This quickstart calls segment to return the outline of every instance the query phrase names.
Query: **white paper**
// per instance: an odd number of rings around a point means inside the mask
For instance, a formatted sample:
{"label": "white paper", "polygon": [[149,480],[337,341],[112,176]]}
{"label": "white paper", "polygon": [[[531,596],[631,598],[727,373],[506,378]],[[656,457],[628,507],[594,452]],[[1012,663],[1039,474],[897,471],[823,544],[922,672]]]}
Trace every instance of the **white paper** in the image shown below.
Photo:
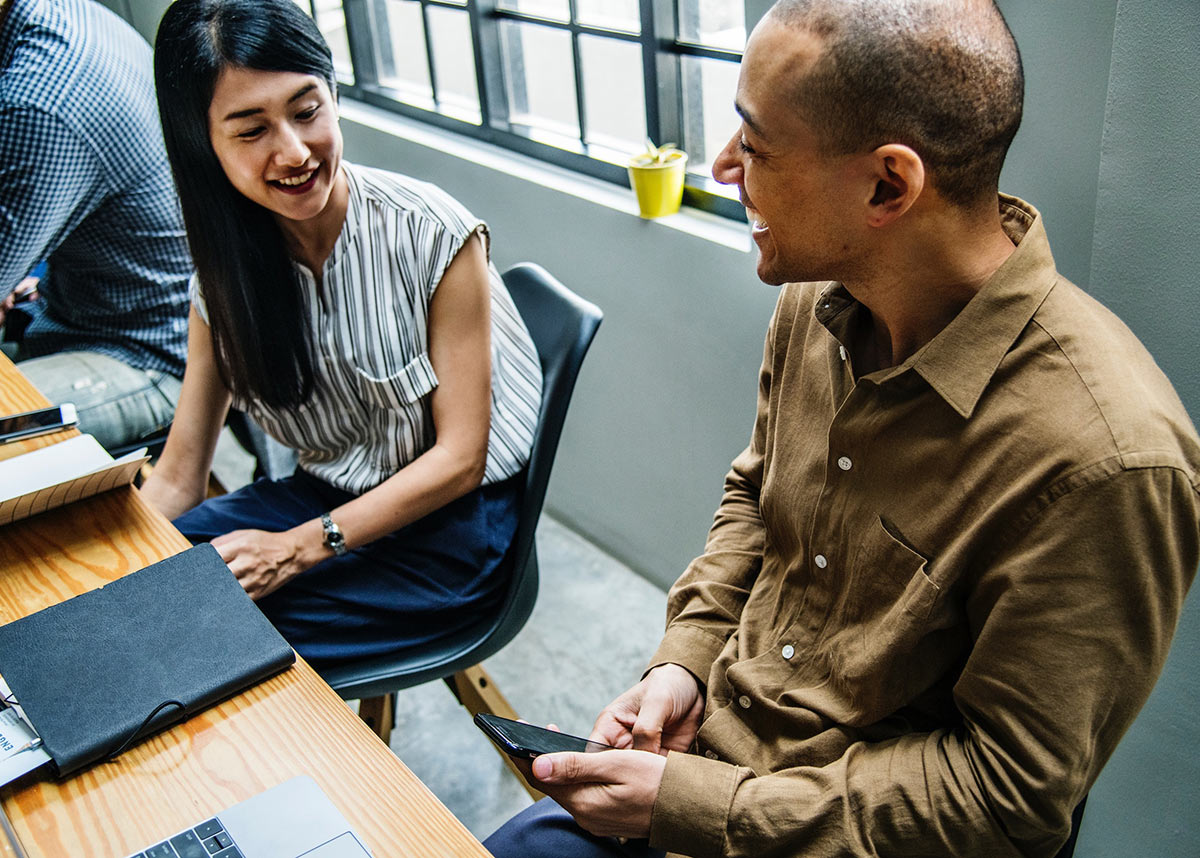
{"label": "white paper", "polygon": [[146,458],[144,447],[115,461],[91,435],[80,435],[65,441],[29,452],[0,462],[0,525],[5,524],[130,483]]}
{"label": "white paper", "polygon": [[42,747],[26,747],[35,737],[35,733],[13,708],[0,709],[0,786],[5,785],[50,761],[50,757]]}
{"label": "white paper", "polygon": [[57,485],[62,482],[80,477],[113,463],[113,459],[94,437],[84,434],[4,460],[0,462],[0,502]]}

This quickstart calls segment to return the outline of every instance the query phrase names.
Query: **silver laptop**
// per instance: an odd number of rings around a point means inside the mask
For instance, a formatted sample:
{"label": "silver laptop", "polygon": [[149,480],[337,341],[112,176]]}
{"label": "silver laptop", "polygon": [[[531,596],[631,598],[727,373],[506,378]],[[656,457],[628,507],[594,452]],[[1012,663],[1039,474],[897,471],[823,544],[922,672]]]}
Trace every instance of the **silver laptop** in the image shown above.
{"label": "silver laptop", "polygon": [[245,800],[186,830],[133,854],[129,858],[371,858],[371,853],[351,829],[349,824],[317,784],[309,776],[298,776]]}

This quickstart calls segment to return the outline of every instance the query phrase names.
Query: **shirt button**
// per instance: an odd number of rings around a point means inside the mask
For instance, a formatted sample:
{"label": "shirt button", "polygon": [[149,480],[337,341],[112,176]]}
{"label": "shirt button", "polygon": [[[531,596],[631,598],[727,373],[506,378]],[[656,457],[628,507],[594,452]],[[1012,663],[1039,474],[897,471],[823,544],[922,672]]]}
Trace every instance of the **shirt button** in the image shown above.
{"label": "shirt button", "polygon": [[849,471],[852,467],[852,460],[844,455],[837,460],[838,467],[844,471]]}
{"label": "shirt button", "polygon": [[705,751],[704,754],[705,757],[711,760],[716,760],[718,756],[716,752],[710,749]]}
{"label": "shirt button", "polygon": [[793,656],[795,651],[792,645],[788,644],[783,647],[781,652],[784,659],[790,660]]}
{"label": "shirt button", "polygon": [[745,695],[743,695],[738,698],[738,702],[740,706],[744,709],[748,709],[751,705],[751,701],[749,697]]}
{"label": "shirt button", "polygon": [[839,345],[839,351],[840,357],[843,361],[847,360],[848,355],[846,350],[843,345]]}
{"label": "shirt button", "polygon": [[819,568],[823,569],[827,567],[828,562],[825,556],[821,554],[817,554],[814,559],[815,565]]}

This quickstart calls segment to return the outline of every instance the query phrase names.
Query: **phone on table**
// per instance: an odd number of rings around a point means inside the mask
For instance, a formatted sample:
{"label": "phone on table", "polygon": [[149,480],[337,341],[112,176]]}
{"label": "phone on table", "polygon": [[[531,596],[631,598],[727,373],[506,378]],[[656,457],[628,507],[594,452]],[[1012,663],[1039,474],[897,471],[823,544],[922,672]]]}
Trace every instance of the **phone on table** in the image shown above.
{"label": "phone on table", "polygon": [[566,751],[575,752],[593,752],[614,749],[606,744],[512,720],[480,712],[474,718],[475,723],[499,748],[510,756],[518,758],[531,759],[542,754]]}
{"label": "phone on table", "polygon": [[75,425],[77,421],[76,407],[71,403],[65,403],[54,407],[0,417],[0,443],[7,443],[29,437],[56,431]]}

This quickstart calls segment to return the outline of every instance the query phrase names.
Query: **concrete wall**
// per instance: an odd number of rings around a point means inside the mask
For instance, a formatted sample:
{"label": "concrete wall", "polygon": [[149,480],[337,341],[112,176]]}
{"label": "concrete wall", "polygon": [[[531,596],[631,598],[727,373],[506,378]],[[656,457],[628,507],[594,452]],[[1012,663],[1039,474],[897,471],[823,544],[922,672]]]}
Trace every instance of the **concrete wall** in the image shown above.
{"label": "concrete wall", "polygon": [[[1120,0],[1116,13],[1100,158],[1089,290],[1129,322],[1171,378],[1194,420],[1200,422],[1200,301],[1197,297],[1197,274],[1200,270],[1200,221],[1194,206],[1200,143],[1200,5],[1193,0]],[[1145,709],[1119,748],[1091,794],[1079,845],[1080,856],[1154,856],[1158,858],[1194,858],[1200,854],[1200,724],[1196,708],[1200,698],[1200,596],[1192,591],[1166,669]]]}
{"label": "concrete wall", "polygon": [[128,20],[152,45],[158,23],[164,11],[170,4],[170,0],[97,0]]}

